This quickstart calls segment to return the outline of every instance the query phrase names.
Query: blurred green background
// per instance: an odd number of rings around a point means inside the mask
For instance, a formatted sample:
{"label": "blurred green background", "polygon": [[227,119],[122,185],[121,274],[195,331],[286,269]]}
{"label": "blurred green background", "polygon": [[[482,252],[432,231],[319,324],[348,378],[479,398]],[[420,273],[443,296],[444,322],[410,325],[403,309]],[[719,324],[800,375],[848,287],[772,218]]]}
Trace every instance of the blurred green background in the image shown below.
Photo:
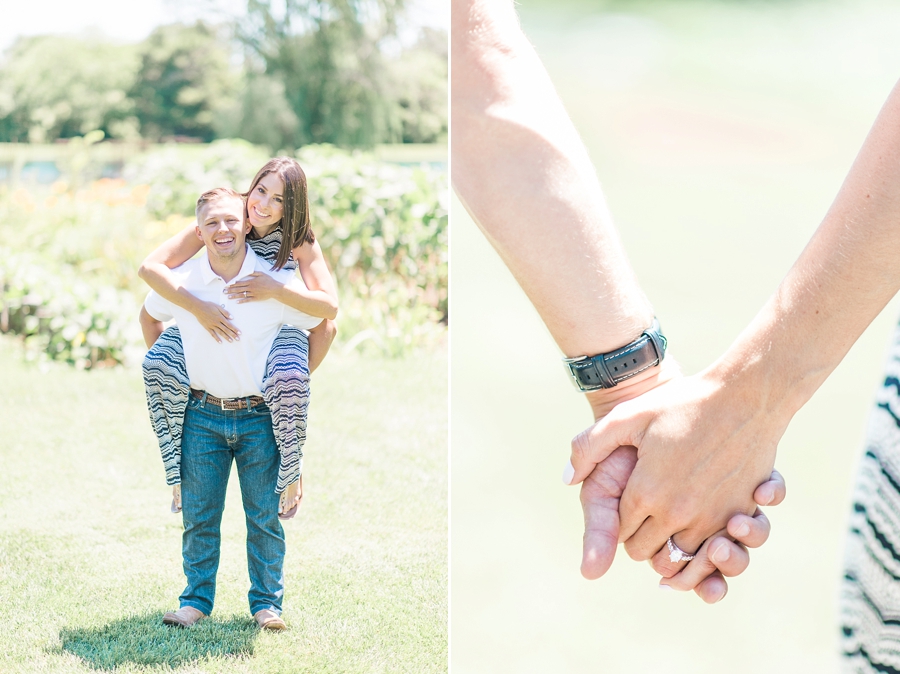
{"label": "blurred green background", "polygon": [[[591,422],[588,407],[567,381],[555,346],[530,304],[456,200],[451,204],[451,313],[451,658],[454,674],[473,672],[834,672],[838,671],[837,598],[850,489],[888,337],[900,307],[895,300],[870,327],[829,380],[796,417],[781,442],[777,466],[787,478],[788,500],[768,513],[774,526],[768,545],[752,553],[749,571],[732,581],[727,599],[709,607],[693,594],[659,593],[655,573],[620,552],[609,574],[593,583],[579,577],[582,522],[576,489],[563,486],[560,477],[571,437]],[[524,0],[520,6],[523,25],[545,63],[592,156],[630,259],[685,372],[696,372],[725,350],[773,291],[826,212],[881,105],[900,74],[900,5],[884,2],[741,2],[553,3]]]}
{"label": "blurred green background", "polygon": [[[219,138],[240,138],[269,147],[272,152],[309,143],[330,143],[355,146],[397,142],[432,143],[447,139],[447,37],[439,19],[440,0],[246,0],[241,10],[239,0],[165,0],[170,18],[164,25],[148,26],[148,36],[137,42],[89,29],[73,34],[32,34],[35,26],[49,23],[34,14],[0,58],[0,142],[51,142],[101,130],[109,139],[210,141]],[[90,11],[122,12],[121,7],[100,7],[101,0],[89,0],[75,21],[83,25]],[[430,9],[434,15],[432,25],[415,25]],[[23,9],[17,8],[10,18],[14,29]],[[42,3],[46,12],[54,12],[53,3]],[[0,37],[12,32],[5,26]]]}

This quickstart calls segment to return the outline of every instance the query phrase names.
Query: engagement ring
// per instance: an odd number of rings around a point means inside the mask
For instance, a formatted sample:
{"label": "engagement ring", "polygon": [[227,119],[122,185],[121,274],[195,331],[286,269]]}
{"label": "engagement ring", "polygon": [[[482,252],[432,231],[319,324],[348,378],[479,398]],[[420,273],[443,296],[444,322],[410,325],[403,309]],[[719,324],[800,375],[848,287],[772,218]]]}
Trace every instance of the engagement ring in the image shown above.
{"label": "engagement ring", "polygon": [[670,536],[667,541],[667,545],[669,552],[669,558],[671,562],[675,563],[692,560],[695,556],[694,554],[688,554],[677,546],[674,542],[672,537]]}

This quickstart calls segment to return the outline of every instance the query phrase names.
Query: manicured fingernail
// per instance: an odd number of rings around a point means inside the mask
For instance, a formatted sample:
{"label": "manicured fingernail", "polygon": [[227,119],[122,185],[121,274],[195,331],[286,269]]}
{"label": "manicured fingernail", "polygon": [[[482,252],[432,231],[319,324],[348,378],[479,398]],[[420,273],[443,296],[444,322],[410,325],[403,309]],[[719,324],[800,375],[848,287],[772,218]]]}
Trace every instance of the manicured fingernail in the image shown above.
{"label": "manicured fingernail", "polygon": [[570,459],[566,465],[563,472],[562,479],[565,485],[570,485],[574,477],[575,471]]}
{"label": "manicured fingernail", "polygon": [[760,505],[767,505],[771,503],[774,499],[775,495],[773,490],[767,490],[768,494],[769,495],[764,497],[764,502]]}
{"label": "manicured fingernail", "polygon": [[660,590],[667,591],[673,591],[673,588],[668,585],[662,584],[662,583],[658,585],[658,589]]}
{"label": "manicured fingernail", "polygon": [[717,548],[712,554],[710,559],[715,563],[720,563],[728,560],[730,554],[730,550],[728,544],[720,544]]}
{"label": "manicured fingernail", "polygon": [[743,537],[749,534],[750,529],[748,524],[745,522],[741,524],[735,531],[735,537]]}

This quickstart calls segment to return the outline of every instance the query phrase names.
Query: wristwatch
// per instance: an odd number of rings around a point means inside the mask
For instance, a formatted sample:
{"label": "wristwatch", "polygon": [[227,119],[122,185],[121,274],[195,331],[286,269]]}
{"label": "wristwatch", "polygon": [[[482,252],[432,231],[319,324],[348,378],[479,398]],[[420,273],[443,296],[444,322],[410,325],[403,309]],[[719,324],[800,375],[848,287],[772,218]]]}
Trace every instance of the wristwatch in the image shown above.
{"label": "wristwatch", "polygon": [[593,356],[583,356],[563,359],[575,385],[581,392],[612,388],[620,382],[632,377],[645,370],[661,363],[665,356],[667,341],[661,331],[658,320],[654,317],[652,324],[639,338],[627,345],[614,351]]}

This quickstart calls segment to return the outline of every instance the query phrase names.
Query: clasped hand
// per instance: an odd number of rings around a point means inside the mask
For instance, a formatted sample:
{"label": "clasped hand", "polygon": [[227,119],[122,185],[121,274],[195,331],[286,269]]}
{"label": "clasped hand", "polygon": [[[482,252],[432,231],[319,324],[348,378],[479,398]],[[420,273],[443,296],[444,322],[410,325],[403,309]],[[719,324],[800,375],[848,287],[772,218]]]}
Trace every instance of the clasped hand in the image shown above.
{"label": "clasped hand", "polygon": [[[784,497],[784,481],[773,470],[776,445],[787,423],[767,411],[736,384],[726,385],[708,371],[691,377],[670,379],[636,398],[616,405],[612,411],[573,440],[569,484],[583,481],[581,499],[585,515],[585,533],[582,572],[587,578],[598,578],[610,567],[618,542],[624,542],[627,553],[635,560],[651,560],[652,567],[669,580],[662,584],[681,589],[694,589],[707,601],[718,601],[727,589],[720,574],[736,575],[745,569],[750,560],[743,546],[756,547],[767,539],[770,525],[756,505],[777,505]],[[689,564],[670,562],[665,544],[670,535],[681,549],[698,554]],[[742,544],[733,543],[725,534]]]}

